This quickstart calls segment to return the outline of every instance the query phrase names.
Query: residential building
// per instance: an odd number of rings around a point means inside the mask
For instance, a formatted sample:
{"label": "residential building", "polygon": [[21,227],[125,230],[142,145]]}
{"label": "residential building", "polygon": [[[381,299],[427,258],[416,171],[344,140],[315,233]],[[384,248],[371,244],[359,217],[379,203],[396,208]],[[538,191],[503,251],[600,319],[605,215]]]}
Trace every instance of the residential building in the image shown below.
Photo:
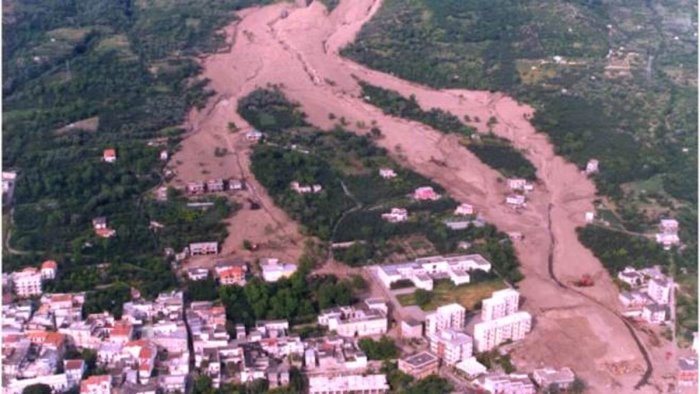
{"label": "residential building", "polygon": [[590,159],[587,163],[585,172],[589,175],[592,174],[597,173],[599,170],[599,161],[595,159]]}
{"label": "residential building", "polygon": [[465,333],[461,331],[447,328],[449,329],[443,329],[429,336],[430,346],[430,350],[447,365],[455,365],[460,361],[468,358],[472,356],[472,350],[473,342],[471,337]]}
{"label": "residential building", "polygon": [[425,326],[426,327],[425,334],[428,337],[442,330],[448,329],[461,330],[464,328],[465,322],[465,317],[466,309],[461,305],[454,303],[438,307],[435,311],[426,315]]}
{"label": "residential building", "polygon": [[408,220],[408,213],[406,209],[400,208],[392,208],[389,213],[385,213],[381,215],[382,219],[391,223],[396,223],[403,222]]}
{"label": "residential building", "polygon": [[299,194],[316,193],[320,193],[323,189],[321,185],[317,184],[311,185],[302,185],[298,182],[297,181],[293,181],[290,185],[291,189],[295,191],[295,192]]}
{"label": "residential building", "polygon": [[234,179],[230,179],[228,182],[228,189],[232,191],[236,191],[243,190],[244,186],[244,182],[242,180]]}
{"label": "residential building", "polygon": [[508,186],[511,190],[518,191],[532,191],[535,187],[525,179],[508,179]]}
{"label": "residential building", "polygon": [[438,357],[426,351],[420,352],[398,359],[398,369],[403,372],[414,377],[416,379],[422,379],[432,374],[437,374],[439,363]]}
{"label": "residential building", "polygon": [[513,374],[491,373],[475,381],[474,383],[490,393],[495,394],[535,394],[536,390],[535,386],[526,374]]}
{"label": "residential building", "polygon": [[258,130],[252,129],[245,133],[245,138],[249,141],[253,142],[257,142],[261,140],[264,136],[264,134]]}
{"label": "residential building", "polygon": [[16,181],[17,174],[16,172],[2,171],[2,182],[3,204],[8,204],[13,198]]}
{"label": "residential building", "polygon": [[397,175],[396,173],[393,169],[389,168],[380,168],[379,173],[380,176],[385,179],[391,179],[396,177]]}
{"label": "residential building", "polygon": [[318,319],[319,325],[325,326],[331,331],[335,331],[338,335],[346,337],[353,337],[385,334],[388,329],[388,322],[386,304],[380,305],[365,302],[354,306],[342,306],[324,310],[319,314]]}
{"label": "residential building", "polygon": [[279,262],[280,260],[276,258],[264,258],[260,260],[260,267],[263,279],[267,282],[275,282],[282,278],[290,278],[296,271],[297,267],[295,264]]}
{"label": "residential building", "polygon": [[513,194],[506,197],[506,203],[514,208],[518,208],[526,206],[526,199],[524,195],[517,194]]}
{"label": "residential building", "polygon": [[551,368],[547,368],[535,369],[532,374],[532,378],[539,387],[543,389],[547,389],[554,385],[563,391],[567,390],[573,383],[575,379],[575,375],[571,369],[567,367],[564,367],[559,369]]}
{"label": "residential building", "polygon": [[40,269],[41,275],[43,280],[51,280],[55,279],[58,265],[57,265],[56,261],[52,260],[48,260],[43,262]]}
{"label": "residential building", "polygon": [[169,154],[167,150],[162,150],[159,155],[160,160],[163,161],[167,161],[169,157]]}
{"label": "residential building", "polygon": [[686,387],[692,387],[698,385],[698,369],[699,369],[697,357],[682,357],[678,359],[678,364],[677,381],[679,386]]}
{"label": "residential building", "polygon": [[647,293],[644,293],[640,291],[631,291],[627,292],[621,292],[618,297],[623,306],[627,308],[636,308],[638,309],[650,303],[654,302]]}
{"label": "residential building", "polygon": [[28,267],[20,271],[12,274],[14,292],[20,297],[28,297],[42,294],[42,275],[35,267]]}
{"label": "residential building", "polygon": [[680,243],[680,239],[678,235],[679,227],[678,222],[673,219],[662,219],[659,226],[660,232],[656,234],[656,241],[664,246],[665,249],[670,249],[671,247]]}
{"label": "residential building", "polygon": [[433,201],[439,199],[440,195],[436,193],[432,187],[428,186],[423,186],[425,187],[420,187],[415,190],[413,194],[414,199],[421,201]]}
{"label": "residential building", "polygon": [[652,300],[659,304],[665,305],[670,302],[671,294],[674,289],[674,283],[671,279],[667,278],[663,279],[658,278],[654,278],[648,282],[648,286],[647,293]]}
{"label": "residential building", "polygon": [[472,356],[465,359],[456,364],[455,368],[461,371],[465,374],[471,379],[486,373],[488,369],[482,364],[477,361],[476,357]]}
{"label": "residential building", "polygon": [[310,338],[304,341],[304,367],[307,375],[327,375],[337,373],[345,373],[355,370],[365,370],[368,365],[368,360],[366,354],[360,349],[352,338],[341,337],[336,335],[328,337]]}
{"label": "residential building", "polygon": [[189,251],[190,255],[202,255],[217,254],[219,253],[218,246],[218,242],[200,242],[194,243],[189,244]]}
{"label": "residential building", "polygon": [[234,266],[227,269],[219,273],[219,278],[220,284],[225,286],[230,285],[239,285],[244,286],[246,281],[245,278],[245,272],[242,267],[238,266]]}
{"label": "residential building", "polygon": [[373,266],[377,276],[387,288],[390,288],[392,283],[402,280],[411,280],[415,286],[427,290],[433,290],[433,278],[448,278],[456,285],[467,283],[470,281],[469,271],[474,270],[490,271],[491,267],[490,263],[480,255],[476,254],[471,255],[435,256],[420,258],[410,262]]}
{"label": "residential building", "polygon": [[204,280],[208,278],[209,274],[209,270],[205,268],[198,267],[196,268],[189,268],[187,271],[187,278],[193,281]]}
{"label": "residential building", "polygon": [[109,163],[114,163],[117,159],[117,157],[116,150],[112,148],[108,148],[103,151],[103,161]]}
{"label": "residential building", "polygon": [[519,294],[516,290],[509,288],[493,292],[491,297],[483,300],[482,302],[481,317],[483,321],[487,321],[497,319],[517,312],[519,308]]}
{"label": "residential building", "polygon": [[3,392],[9,394],[22,394],[25,388],[38,384],[44,384],[49,386],[55,393],[62,393],[68,391],[72,386],[66,374],[52,374],[50,375],[38,376],[26,379],[13,379],[8,382],[6,387],[3,388]]}
{"label": "residential building", "polygon": [[366,393],[379,394],[388,392],[389,386],[386,379],[386,375],[382,374],[354,374],[350,375],[328,376],[309,376],[309,394],[333,394],[356,393]]}
{"label": "residential building", "polygon": [[654,304],[646,304],[642,309],[641,317],[649,323],[656,324],[660,324],[665,322],[666,318],[667,305]]}
{"label": "residential building", "polygon": [[195,181],[191,182],[186,183],[186,189],[187,193],[192,194],[201,194],[205,192],[206,190],[206,186],[204,182],[200,181]]}
{"label": "residential building", "polygon": [[71,387],[78,387],[80,383],[87,368],[84,360],[80,359],[73,359],[69,360],[64,360],[64,372]]}
{"label": "residential building", "polygon": [[584,218],[586,223],[593,223],[595,219],[595,212],[591,211],[587,211],[589,212],[585,212]]}
{"label": "residential building", "polygon": [[462,203],[455,209],[454,214],[462,216],[471,215],[475,214],[475,210],[473,206],[473,205],[466,203]]}
{"label": "residential building", "polygon": [[223,179],[212,179],[207,181],[207,191],[210,192],[222,192],[225,190],[224,183]]}
{"label": "residential building", "polygon": [[627,284],[632,287],[636,287],[640,286],[645,283],[644,275],[635,269],[631,267],[625,267],[624,270],[618,273],[617,278],[621,281]]}
{"label": "residential building", "polygon": [[80,394],[111,394],[111,379],[110,375],[95,375],[89,377],[81,382],[80,387]]}
{"label": "residential building", "polygon": [[414,319],[409,317],[401,320],[400,331],[401,338],[421,338],[423,335],[423,323]]}
{"label": "residential building", "polygon": [[480,352],[491,350],[506,341],[511,340],[515,341],[523,339],[527,333],[531,331],[532,317],[528,312],[520,311],[498,319],[479,322],[474,327],[474,342],[476,350]]}

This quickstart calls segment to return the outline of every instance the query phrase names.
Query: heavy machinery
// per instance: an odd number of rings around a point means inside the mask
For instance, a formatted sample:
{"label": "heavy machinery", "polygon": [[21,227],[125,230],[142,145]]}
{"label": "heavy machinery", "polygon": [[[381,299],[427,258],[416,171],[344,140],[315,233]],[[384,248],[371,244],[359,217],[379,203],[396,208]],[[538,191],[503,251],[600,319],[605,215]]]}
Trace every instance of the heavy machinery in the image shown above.
{"label": "heavy machinery", "polygon": [[578,287],[590,287],[594,285],[595,283],[592,277],[588,274],[584,274],[577,280],[573,282],[574,285]]}

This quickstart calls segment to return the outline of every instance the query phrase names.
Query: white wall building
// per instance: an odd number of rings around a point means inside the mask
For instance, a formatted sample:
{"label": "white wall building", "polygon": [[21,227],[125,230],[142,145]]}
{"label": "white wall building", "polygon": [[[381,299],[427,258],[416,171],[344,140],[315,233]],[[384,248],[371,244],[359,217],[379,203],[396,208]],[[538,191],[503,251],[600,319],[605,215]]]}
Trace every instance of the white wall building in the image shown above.
{"label": "white wall building", "polygon": [[281,262],[276,258],[269,258],[265,259],[261,259],[260,263],[260,267],[262,272],[263,279],[267,282],[275,282],[283,278],[289,278],[296,271],[297,267],[295,264],[285,263]]}
{"label": "white wall building", "polygon": [[429,337],[441,330],[448,329],[463,330],[465,323],[465,317],[466,309],[462,306],[455,303],[450,304],[438,307],[435,311],[426,315],[425,326],[426,336]]}
{"label": "white wall building", "polygon": [[474,342],[476,350],[480,352],[490,350],[508,340],[518,341],[524,338],[527,333],[531,331],[532,317],[528,312],[521,311],[498,319],[477,323],[474,328]]}
{"label": "white wall building", "polygon": [[487,321],[497,319],[517,312],[519,308],[519,294],[516,290],[509,288],[493,292],[491,297],[483,300],[482,302],[481,317],[483,321]]}
{"label": "white wall building", "polygon": [[385,374],[354,375],[334,376],[309,376],[309,394],[332,394],[355,393],[386,393],[389,389]]}
{"label": "white wall building", "polygon": [[490,393],[507,394],[535,394],[536,390],[535,386],[526,374],[511,374],[507,375],[502,373],[491,373],[477,380],[475,383]]}
{"label": "white wall building", "polygon": [[382,219],[391,223],[395,223],[404,222],[408,220],[408,210],[401,208],[392,208],[389,213],[385,213],[381,215]]}
{"label": "white wall building", "polygon": [[489,273],[492,265],[480,255],[476,254],[471,255],[439,256],[435,256],[420,258],[410,262],[401,263],[377,266],[374,267],[377,276],[387,288],[390,288],[392,283],[404,279],[412,281],[415,286],[427,290],[433,290],[433,278],[437,276],[442,277],[446,276],[456,285],[464,284],[470,281],[469,271],[474,270],[481,270]]}
{"label": "white wall building", "polygon": [[66,374],[57,374],[51,375],[38,376],[33,378],[17,380],[19,379],[10,380],[8,385],[2,390],[8,394],[21,394],[26,387],[37,384],[44,384],[50,386],[54,392],[61,393],[69,390],[72,386]]}
{"label": "white wall building", "polygon": [[318,321],[319,325],[326,326],[331,331],[335,331],[339,336],[349,337],[378,335],[385,334],[388,329],[388,320],[386,310],[386,304],[378,305],[376,302],[372,303],[366,303],[355,306],[346,306],[333,308],[322,311],[318,317]]}

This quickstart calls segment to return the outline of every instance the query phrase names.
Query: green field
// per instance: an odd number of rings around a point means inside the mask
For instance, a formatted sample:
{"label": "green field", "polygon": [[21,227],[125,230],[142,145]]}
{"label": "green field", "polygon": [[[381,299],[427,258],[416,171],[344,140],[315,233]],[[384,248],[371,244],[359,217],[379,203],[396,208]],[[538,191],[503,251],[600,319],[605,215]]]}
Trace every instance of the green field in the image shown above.
{"label": "green field", "polygon": [[[433,297],[430,303],[421,308],[426,311],[430,311],[434,310],[440,306],[451,303],[457,303],[463,306],[469,310],[473,310],[477,309],[483,299],[490,297],[493,292],[507,287],[503,281],[499,279],[495,279],[478,283],[455,286],[451,282],[442,280],[436,281],[433,291]],[[397,298],[402,306],[416,305],[413,292],[412,294],[406,294],[398,295]]]}

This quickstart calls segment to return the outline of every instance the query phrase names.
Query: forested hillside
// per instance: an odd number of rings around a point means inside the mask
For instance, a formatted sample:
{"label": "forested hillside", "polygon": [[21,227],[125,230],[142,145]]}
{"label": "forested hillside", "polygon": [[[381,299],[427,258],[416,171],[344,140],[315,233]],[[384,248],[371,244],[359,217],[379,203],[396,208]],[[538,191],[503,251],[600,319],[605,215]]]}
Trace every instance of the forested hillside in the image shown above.
{"label": "forested hillside", "polygon": [[[190,107],[204,105],[209,94],[205,81],[196,78],[199,70],[192,56],[219,48],[224,40],[214,32],[234,18],[233,10],[256,2],[251,0],[212,2],[203,0],[153,1],[74,0],[54,2],[24,0],[3,2],[3,170],[15,170],[19,173],[12,213],[4,212],[4,243],[14,251],[4,248],[4,269],[8,271],[27,264],[36,265],[45,257],[59,261],[59,290],[85,290],[119,281],[138,288],[148,296],[174,284],[174,277],[163,255],[164,247],[181,248],[195,236],[223,240],[226,229],[219,222],[233,209],[225,202],[217,202],[216,208],[206,213],[193,212],[174,194],[168,204],[157,205],[147,193],[161,181],[163,163],[157,157],[161,149],[175,149],[183,130],[179,129]],[[117,235],[109,240],[94,236],[91,219],[104,215]],[[105,148],[116,148],[118,159],[113,165],[100,161]],[[157,234],[148,229],[150,219],[166,223],[166,230]],[[161,145],[147,144],[157,140]]]}

